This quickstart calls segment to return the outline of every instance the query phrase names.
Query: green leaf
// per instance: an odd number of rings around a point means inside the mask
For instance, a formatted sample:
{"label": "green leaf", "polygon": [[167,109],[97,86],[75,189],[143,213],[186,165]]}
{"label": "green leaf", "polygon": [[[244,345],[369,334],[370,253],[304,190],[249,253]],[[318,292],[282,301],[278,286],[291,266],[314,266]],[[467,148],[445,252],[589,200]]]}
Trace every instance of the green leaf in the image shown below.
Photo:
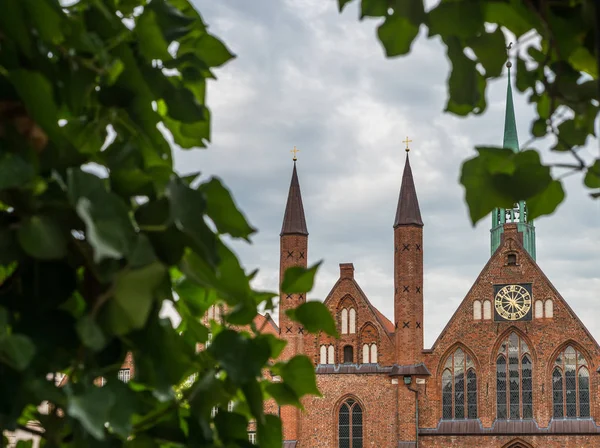
{"label": "green leaf", "polygon": [[214,422],[219,434],[219,438],[226,444],[230,444],[236,442],[246,442],[248,438],[247,427],[248,429],[248,421],[243,415],[236,413],[221,411],[215,417]]}
{"label": "green leaf", "polygon": [[[279,338],[271,334],[266,334],[262,334],[256,337],[258,338],[266,340],[269,345],[271,349],[271,353],[270,358],[277,359],[287,344],[287,341]],[[258,329],[260,332],[261,330],[259,327]]]}
{"label": "green leaf", "polygon": [[269,358],[271,351],[268,342],[258,339],[251,339],[243,335],[232,330],[224,330],[218,334],[208,349],[208,350],[226,371],[228,375],[235,384],[244,384],[261,375],[261,370],[264,366]]}
{"label": "green leaf", "polygon": [[4,152],[0,157],[0,189],[15,188],[23,187],[34,179],[35,175],[35,171],[32,165],[28,163],[22,158],[15,154],[8,152]]}
{"label": "green leaf", "polygon": [[450,36],[454,36],[465,39],[484,31],[484,26],[482,6],[482,2],[477,2],[461,0],[455,1],[443,1],[435,8],[428,13],[429,36],[441,35],[444,40]]}
{"label": "green leaf", "polygon": [[335,323],[331,314],[327,308],[322,302],[316,301],[309,301],[293,309],[287,310],[286,313],[291,319],[302,324],[306,330],[312,333],[323,331],[332,336],[337,337],[338,335]]}
{"label": "green leaf", "polygon": [[598,68],[596,58],[591,54],[589,50],[582,46],[579,46],[576,50],[571,53],[569,57],[569,61],[575,70],[584,72],[596,79],[598,78]]}
{"label": "green leaf", "polygon": [[219,67],[235,57],[220,40],[209,34],[205,33],[202,37],[197,40],[194,45],[196,55],[209,67]]}
{"label": "green leaf", "polygon": [[485,80],[481,74],[477,71],[475,62],[465,56],[462,45],[456,38],[449,38],[445,40],[448,48],[448,56],[452,64],[452,70],[448,81],[449,95],[446,111],[459,115],[466,115],[473,111],[480,113],[485,110],[485,98],[483,94],[486,85]]}
{"label": "green leaf", "polygon": [[558,139],[556,145],[551,149],[555,151],[567,151],[576,146],[584,146],[589,135],[588,129],[584,127],[580,127],[576,119],[570,119],[561,123],[558,127]]}
{"label": "green leaf", "polygon": [[[484,16],[482,22],[497,23],[508,29],[518,38],[533,28],[541,32],[539,19],[523,4],[516,2],[502,2],[490,1],[480,3],[484,11]],[[467,15],[470,14],[466,10]]]}
{"label": "green leaf", "polygon": [[527,209],[528,213],[527,218],[529,222],[540,216],[552,214],[560,203],[565,199],[565,193],[559,180],[553,180],[545,190],[527,200]]}
{"label": "green leaf", "polygon": [[96,439],[101,440],[105,440],[105,424],[108,420],[110,410],[115,403],[116,398],[108,388],[102,388],[91,385],[83,393],[69,396],[67,410],[68,415],[78,420],[86,430]]}
{"label": "green leaf", "polygon": [[513,204],[521,200],[528,200],[541,193],[549,187],[552,180],[549,167],[541,165],[539,154],[535,151],[531,150],[515,153],[508,149],[478,148],[479,156],[464,162],[460,181],[465,188],[466,199],[473,225],[496,207],[511,208]]}
{"label": "green leaf", "polygon": [[60,44],[64,39],[62,18],[58,11],[45,0],[22,0],[29,18],[33,26],[37,31],[42,39],[53,44]]}
{"label": "green leaf", "polygon": [[177,178],[174,178],[169,184],[167,190],[167,194],[170,200],[171,210],[171,217],[177,228],[190,237],[194,244],[193,249],[213,267],[218,262],[217,247],[217,241],[214,235],[207,225],[204,219],[204,214],[206,207],[206,201],[204,195],[201,191],[191,189]]}
{"label": "green leaf", "polygon": [[305,268],[300,266],[296,266],[286,269],[281,286],[282,292],[287,294],[306,293],[312,290],[316,273],[322,262],[319,262],[308,268]]}
{"label": "green leaf", "polygon": [[291,387],[299,399],[306,395],[311,395],[322,396],[318,389],[316,382],[316,378],[314,365],[306,355],[298,355],[291,358],[287,363],[278,363],[275,372],[279,373],[285,384]]}
{"label": "green leaf", "polygon": [[297,407],[303,410],[303,407],[297,395],[293,389],[288,385],[284,383],[270,383],[266,385],[266,390],[269,395],[276,401],[279,406],[292,405]]}
{"label": "green leaf", "polygon": [[361,11],[360,18],[369,17],[379,17],[387,15],[389,5],[387,0],[361,0]]}
{"label": "green leaf", "polygon": [[340,12],[342,12],[346,5],[352,1],[354,0],[338,0],[339,13]]}
{"label": "green leaf", "polygon": [[276,415],[267,414],[265,417],[265,424],[258,424],[258,433],[257,431],[258,445],[262,448],[280,448],[282,441],[282,428],[281,421]]}
{"label": "green leaf", "polygon": [[0,361],[8,365],[18,371],[23,371],[28,367],[36,352],[36,348],[32,341],[26,336],[18,334],[9,334],[0,337]]}
{"label": "green leaf", "polygon": [[548,126],[547,125],[546,120],[540,118],[536,120],[535,120],[532,126],[532,130],[531,131],[533,136],[540,138],[546,135]]}
{"label": "green leaf", "polygon": [[155,291],[162,281],[167,269],[161,263],[155,262],[140,269],[130,270],[125,270],[119,273],[115,281],[114,290],[114,296],[107,304],[104,316],[106,323],[112,334],[123,335],[133,330],[144,327],[155,299]]}
{"label": "green leaf", "polygon": [[120,259],[131,254],[137,239],[129,214],[129,209],[119,197],[107,191],[102,180],[95,176],[77,169],[69,169],[67,177],[67,181],[71,203],[75,206],[77,213],[86,225],[86,237],[94,249],[94,260],[99,262],[106,258]]}
{"label": "green leaf", "polygon": [[2,14],[0,14],[0,28],[5,36],[20,47],[21,51],[28,57],[31,57],[32,51],[32,41],[28,25],[25,19],[25,13],[22,0],[4,0],[2,6]]}
{"label": "green leaf", "polygon": [[377,32],[380,40],[386,52],[386,57],[392,57],[407,54],[410,50],[412,43],[417,35],[419,30],[419,26],[412,23],[408,18],[394,14],[385,18],[384,23],[379,26]]}
{"label": "green leaf", "polygon": [[486,77],[497,77],[501,75],[506,58],[505,50],[506,44],[504,35],[499,26],[496,30],[490,33],[485,32],[475,37],[471,37],[467,41],[468,46],[473,50],[479,61],[483,66],[486,72]]}
{"label": "green leaf", "polygon": [[18,239],[21,246],[25,252],[34,257],[40,259],[57,259],[65,256],[67,247],[67,238],[60,226],[54,219],[48,216],[40,215],[36,215],[26,219],[20,226],[18,230]]}
{"label": "green leaf", "polygon": [[597,159],[592,166],[588,168],[584,179],[584,183],[587,187],[592,188],[600,188],[600,159]]}
{"label": "green leaf", "polygon": [[158,23],[155,12],[150,8],[144,8],[143,12],[139,17],[136,24],[135,29],[138,39],[141,54],[145,57],[147,61],[158,60],[167,60],[172,58],[167,50],[168,44],[164,39],[162,31]]}
{"label": "green leaf", "polygon": [[249,241],[249,236],[257,230],[251,227],[242,213],[237,207],[229,191],[218,178],[212,178],[209,182],[202,184],[198,189],[204,193],[206,200],[206,212],[215,224],[219,232],[228,234],[235,238],[242,238]]}
{"label": "green leaf", "polygon": [[79,336],[84,345],[90,348],[94,351],[100,351],[106,344],[106,339],[100,327],[92,316],[86,315],[79,320],[76,325],[76,329]]}
{"label": "green leaf", "polygon": [[16,448],[33,448],[33,440],[29,439],[31,440],[18,440],[16,446]]}
{"label": "green leaf", "polygon": [[52,85],[45,76],[38,72],[21,69],[10,71],[10,79],[19,96],[24,103],[33,120],[45,130],[52,139],[59,141],[58,120],[58,109],[54,100],[54,94]]}

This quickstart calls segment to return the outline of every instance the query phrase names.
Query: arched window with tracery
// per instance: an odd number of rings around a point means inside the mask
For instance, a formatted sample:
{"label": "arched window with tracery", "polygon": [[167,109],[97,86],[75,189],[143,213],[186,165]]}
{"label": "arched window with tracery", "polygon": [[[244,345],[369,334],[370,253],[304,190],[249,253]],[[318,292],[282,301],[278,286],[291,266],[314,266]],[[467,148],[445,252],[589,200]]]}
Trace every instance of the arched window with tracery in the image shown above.
{"label": "arched window with tracery", "polygon": [[339,410],[338,425],[338,448],[363,448],[363,412],[360,404],[353,399],[347,399],[341,406]]}
{"label": "arched window with tracery", "polygon": [[569,346],[558,355],[555,361],[552,375],[553,391],[553,416],[556,418],[575,418],[579,417],[586,418],[590,416],[590,399],[589,370],[587,362],[582,353],[571,346]]}
{"label": "arched window with tracery", "polygon": [[460,347],[455,352],[449,355],[444,366],[444,370],[442,374],[442,415],[443,419],[477,419],[477,381],[474,363],[470,356],[464,352]]}
{"label": "arched window with tracery", "polygon": [[530,351],[527,345],[514,331],[500,346],[496,361],[496,368],[497,380],[496,385],[497,419],[510,419],[533,418],[532,379],[532,360]]}

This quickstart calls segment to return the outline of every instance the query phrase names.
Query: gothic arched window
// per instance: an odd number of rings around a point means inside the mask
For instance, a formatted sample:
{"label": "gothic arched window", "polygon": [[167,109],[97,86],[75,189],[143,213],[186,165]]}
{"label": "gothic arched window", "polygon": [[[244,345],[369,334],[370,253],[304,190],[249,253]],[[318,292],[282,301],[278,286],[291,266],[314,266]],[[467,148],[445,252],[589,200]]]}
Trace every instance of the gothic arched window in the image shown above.
{"label": "gothic arched window", "polygon": [[462,349],[459,348],[447,358],[442,375],[442,419],[477,419],[477,381],[474,363],[469,355],[464,353]]}
{"label": "gothic arched window", "polygon": [[358,402],[352,399],[347,399],[341,406],[339,411],[338,426],[338,448],[363,448],[363,417],[362,409]]}
{"label": "gothic arched window", "polygon": [[496,382],[497,419],[510,419],[533,418],[532,379],[532,362],[530,350],[525,342],[513,331],[507,339],[503,341],[499,349],[496,364],[497,384]]}
{"label": "gothic arched window", "polygon": [[558,355],[555,361],[552,375],[553,389],[553,416],[556,418],[575,418],[580,417],[585,418],[590,416],[590,393],[588,364],[582,354],[571,346],[568,346],[565,350]]}
{"label": "gothic arched window", "polygon": [[378,344],[375,343],[371,344],[363,344],[363,350],[362,352],[363,356],[362,360],[363,364],[372,363],[376,363],[378,362],[377,351],[377,345]]}

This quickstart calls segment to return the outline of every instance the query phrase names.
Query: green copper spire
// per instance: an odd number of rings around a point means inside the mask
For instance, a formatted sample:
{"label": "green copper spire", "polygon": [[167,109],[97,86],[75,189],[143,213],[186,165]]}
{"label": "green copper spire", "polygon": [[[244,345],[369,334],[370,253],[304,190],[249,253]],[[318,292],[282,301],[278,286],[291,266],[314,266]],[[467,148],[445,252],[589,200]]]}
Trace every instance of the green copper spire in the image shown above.
{"label": "green copper spire", "polygon": [[[536,259],[535,232],[533,221],[528,222],[527,217],[527,208],[524,201],[520,201],[511,209],[495,209],[492,213],[491,244],[491,252],[493,255],[500,245],[504,231],[504,223],[516,223],[518,231],[522,234],[524,247],[534,260]],[[508,148],[515,152],[519,152],[519,147],[512,93],[510,70],[511,66],[510,62],[507,63],[508,73],[508,80],[504,132],[503,147]]]}

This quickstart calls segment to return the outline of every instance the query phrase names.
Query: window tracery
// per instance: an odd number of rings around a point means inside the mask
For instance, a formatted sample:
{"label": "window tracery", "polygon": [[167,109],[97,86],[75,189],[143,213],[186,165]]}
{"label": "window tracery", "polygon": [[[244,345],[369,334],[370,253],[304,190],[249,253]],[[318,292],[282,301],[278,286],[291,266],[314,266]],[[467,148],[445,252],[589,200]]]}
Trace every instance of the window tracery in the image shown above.
{"label": "window tracery", "polygon": [[526,343],[514,331],[501,343],[496,360],[496,387],[497,419],[510,419],[533,418],[532,381],[532,360],[530,351]]}
{"label": "window tracery", "polygon": [[353,399],[347,399],[341,406],[339,410],[338,421],[338,448],[363,448],[363,413],[360,404]]}
{"label": "window tracery", "polygon": [[553,394],[553,416],[556,418],[586,418],[590,416],[590,402],[589,371],[587,362],[583,354],[571,346],[569,346],[557,356],[552,374]]}
{"label": "window tracery", "polygon": [[477,419],[477,381],[474,362],[469,355],[464,352],[460,347],[455,352],[449,355],[444,366],[444,370],[442,374],[442,419]]}

